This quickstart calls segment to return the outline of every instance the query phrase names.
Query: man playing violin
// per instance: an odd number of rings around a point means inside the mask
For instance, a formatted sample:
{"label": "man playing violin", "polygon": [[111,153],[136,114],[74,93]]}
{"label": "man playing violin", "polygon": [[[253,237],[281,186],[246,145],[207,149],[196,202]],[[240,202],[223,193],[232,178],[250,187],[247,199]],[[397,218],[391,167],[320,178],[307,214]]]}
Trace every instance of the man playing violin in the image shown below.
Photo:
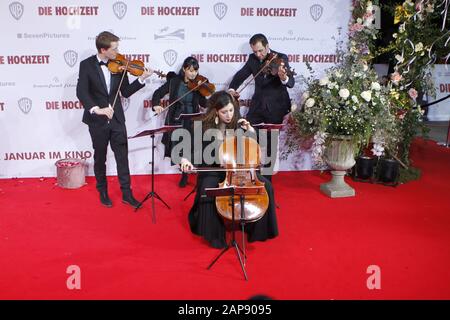
{"label": "man playing violin", "polygon": [[[236,98],[240,98],[237,90],[241,85],[249,76],[258,74],[255,78],[255,90],[251,102],[249,110],[246,116],[247,120],[252,124],[267,123],[279,124],[283,122],[283,117],[290,112],[291,106],[291,100],[288,93],[287,88],[293,88],[295,81],[293,76],[289,74],[289,65],[287,55],[270,49],[267,38],[262,34],[255,34],[250,38],[249,43],[253,53],[249,54],[247,61],[243,67],[235,74],[229,86],[228,92]],[[268,65],[270,58],[276,54],[276,60],[281,62],[274,67],[278,68],[274,72],[272,63]],[[270,153],[270,136],[269,134],[267,148]],[[260,72],[261,68],[268,66],[266,70]]]}
{"label": "man playing violin", "polygon": [[84,106],[83,122],[88,125],[94,149],[94,171],[96,179],[96,187],[100,195],[101,204],[107,207],[112,207],[112,202],[108,194],[106,174],[106,167],[107,147],[110,142],[116,161],[118,177],[122,193],[122,202],[136,208],[139,204],[132,194],[128,158],[128,144],[124,111],[119,97],[113,106],[118,89],[122,96],[127,98],[145,86],[145,79],[151,75],[153,71],[145,68],[141,76],[130,84],[125,70],[121,87],[119,87],[122,76],[122,72],[113,75],[108,68],[108,61],[115,59],[118,53],[119,38],[110,32],[104,31],[97,36],[95,42],[98,53],[80,62],[79,75],[76,92],[78,98]]}
{"label": "man playing violin", "polygon": [[[192,121],[188,120],[181,120],[177,118],[182,114],[189,114],[198,113],[201,107],[206,107],[206,98],[197,90],[190,91],[191,84],[197,77],[199,73],[199,64],[197,59],[193,57],[187,57],[184,61],[178,75],[173,77],[155,91],[152,97],[152,101],[153,109],[156,114],[160,114],[164,109],[160,104],[163,97],[169,93],[169,104],[173,104],[176,100],[180,100],[168,108],[165,120],[165,125],[181,125],[192,134]],[[172,151],[176,143],[171,140],[172,133],[163,133],[162,142],[165,146],[164,156],[171,158]],[[179,183],[179,187],[185,187],[187,183],[188,177],[187,173],[182,173]]]}

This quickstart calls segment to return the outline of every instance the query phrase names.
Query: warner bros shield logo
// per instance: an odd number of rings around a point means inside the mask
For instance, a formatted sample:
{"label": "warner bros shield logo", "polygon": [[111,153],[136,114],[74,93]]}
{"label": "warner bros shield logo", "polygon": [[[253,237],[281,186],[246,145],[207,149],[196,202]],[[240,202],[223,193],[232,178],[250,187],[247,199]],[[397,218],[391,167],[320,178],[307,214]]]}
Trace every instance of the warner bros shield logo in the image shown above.
{"label": "warner bros shield logo", "polygon": [[67,65],[71,67],[74,67],[77,62],[78,58],[78,53],[72,50],[67,50],[64,54],[64,59]]}
{"label": "warner bros shield logo", "polygon": [[165,62],[170,66],[174,65],[177,59],[177,52],[174,50],[170,49],[166,51],[163,54]]}
{"label": "warner bros shield logo", "polygon": [[125,15],[127,11],[127,5],[123,2],[120,1],[113,4],[113,11],[115,15],[118,19],[122,19]]}
{"label": "warner bros shield logo", "polygon": [[13,2],[9,5],[9,9],[12,16],[17,20],[18,20],[22,17],[24,10],[24,5],[19,2]]}
{"label": "warner bros shield logo", "polygon": [[18,101],[18,105],[20,109],[24,114],[28,114],[30,111],[32,107],[32,100],[26,97],[24,97],[19,100]]}
{"label": "warner bros shield logo", "polygon": [[323,8],[322,6],[318,4],[315,4],[310,7],[310,14],[314,21],[318,21],[321,17],[323,13]]}
{"label": "warner bros shield logo", "polygon": [[221,20],[225,17],[228,8],[226,4],[224,3],[219,2],[214,5],[214,13],[216,17],[220,20]]}
{"label": "warner bros shield logo", "polygon": [[125,113],[129,107],[130,105],[130,98],[126,98],[122,96],[120,97],[121,99],[122,107]]}

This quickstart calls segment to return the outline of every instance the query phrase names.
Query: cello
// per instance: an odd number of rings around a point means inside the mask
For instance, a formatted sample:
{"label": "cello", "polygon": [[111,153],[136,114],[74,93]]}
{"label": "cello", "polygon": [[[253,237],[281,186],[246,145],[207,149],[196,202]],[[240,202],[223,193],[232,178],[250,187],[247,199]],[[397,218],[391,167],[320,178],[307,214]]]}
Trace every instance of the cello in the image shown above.
{"label": "cello", "polygon": [[[219,160],[222,168],[198,168],[188,171],[191,172],[224,171],[226,175],[223,181],[219,183],[219,188],[226,188],[231,186],[237,188],[241,188],[244,192],[242,203],[239,195],[235,195],[233,202],[230,196],[216,196],[215,203],[219,215],[225,219],[233,221],[233,209],[231,205],[234,202],[234,220],[242,222],[254,222],[262,218],[266,212],[269,206],[269,197],[264,182],[260,181],[256,173],[259,169],[261,160],[261,149],[257,141],[247,136],[234,135],[225,138],[219,147]],[[249,190],[248,194],[245,194],[245,190]]]}
{"label": "cello", "polygon": [[[261,150],[257,141],[249,137],[243,136],[232,136],[224,139],[219,148],[219,158],[221,165],[226,170],[226,175],[224,181],[219,184],[219,188],[224,188],[232,186],[252,189],[259,189],[258,194],[245,194],[243,203],[239,201],[241,197],[234,195],[234,220],[244,222],[254,222],[262,218],[267,210],[269,205],[269,198],[263,182],[259,180],[256,174],[260,165],[261,159]],[[233,217],[232,218],[231,197],[227,196],[216,196],[216,205],[218,213],[224,218],[232,221]]]}

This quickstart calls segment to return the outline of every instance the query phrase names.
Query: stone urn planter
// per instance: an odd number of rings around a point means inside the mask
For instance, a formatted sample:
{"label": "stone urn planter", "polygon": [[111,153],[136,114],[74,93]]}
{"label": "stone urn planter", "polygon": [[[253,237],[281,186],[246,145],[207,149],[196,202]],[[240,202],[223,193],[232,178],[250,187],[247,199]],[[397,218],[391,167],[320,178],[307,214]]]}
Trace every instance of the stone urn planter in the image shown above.
{"label": "stone urn planter", "polygon": [[355,196],[355,190],[346,183],[344,179],[347,170],[355,166],[354,151],[355,146],[351,136],[330,136],[330,142],[325,149],[324,158],[326,162],[331,169],[332,178],[330,182],[321,184],[320,189],[322,192],[332,198],[347,197]]}

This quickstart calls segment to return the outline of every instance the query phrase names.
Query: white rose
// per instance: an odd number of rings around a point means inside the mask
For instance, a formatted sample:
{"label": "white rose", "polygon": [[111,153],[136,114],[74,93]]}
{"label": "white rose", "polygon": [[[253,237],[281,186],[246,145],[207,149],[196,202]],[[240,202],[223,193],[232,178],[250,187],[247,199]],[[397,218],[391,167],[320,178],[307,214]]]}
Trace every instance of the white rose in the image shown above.
{"label": "white rose", "polygon": [[359,101],[357,97],[353,95],[352,96],[351,98],[354,103],[358,103]]}
{"label": "white rose", "polygon": [[371,95],[371,91],[367,90],[369,91],[364,91],[361,93],[361,97],[366,101],[368,102],[370,101],[372,97]]}
{"label": "white rose", "polygon": [[302,95],[302,100],[304,101],[309,98],[309,91],[305,91]]}
{"label": "white rose", "polygon": [[319,84],[322,86],[324,86],[328,84],[329,82],[328,76],[327,78],[326,76],[324,77],[323,78],[319,80]]}
{"label": "white rose", "polygon": [[381,87],[379,83],[377,82],[372,82],[371,85],[371,89],[378,91],[382,90],[381,89]]}
{"label": "white rose", "polygon": [[423,44],[424,43],[420,42],[416,44],[415,47],[415,52],[419,52],[423,50]]}
{"label": "white rose", "polygon": [[347,99],[349,97],[350,93],[348,89],[344,88],[345,89],[340,89],[339,92],[339,96],[344,99]]}
{"label": "white rose", "polygon": [[311,108],[313,105],[314,107],[315,101],[313,98],[308,98],[305,103],[305,105],[307,108]]}

